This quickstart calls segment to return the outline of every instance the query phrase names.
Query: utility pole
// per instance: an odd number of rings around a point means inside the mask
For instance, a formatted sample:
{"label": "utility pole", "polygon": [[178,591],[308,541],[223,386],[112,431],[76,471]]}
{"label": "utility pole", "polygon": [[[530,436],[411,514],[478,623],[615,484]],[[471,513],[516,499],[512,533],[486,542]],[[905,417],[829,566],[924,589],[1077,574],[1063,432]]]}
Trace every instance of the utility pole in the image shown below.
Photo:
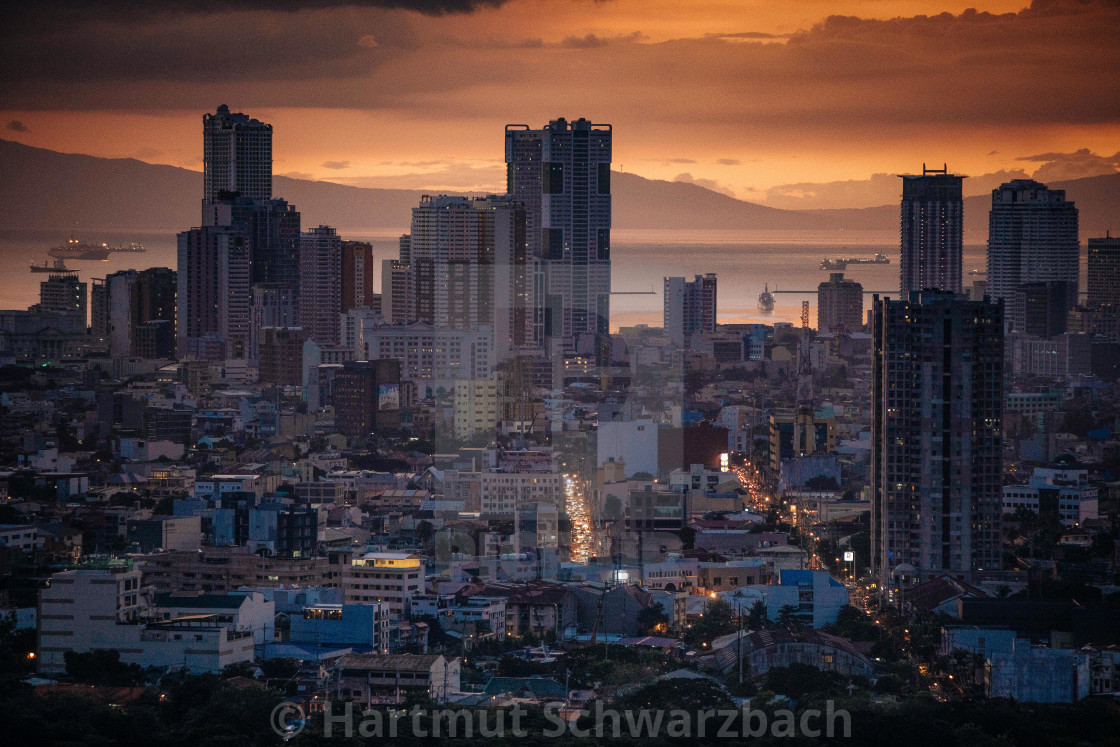
{"label": "utility pole", "polygon": [[743,685],[743,653],[742,649],[743,629],[742,606],[742,600],[740,599],[738,603],[739,632],[738,639],[738,663],[739,685]]}

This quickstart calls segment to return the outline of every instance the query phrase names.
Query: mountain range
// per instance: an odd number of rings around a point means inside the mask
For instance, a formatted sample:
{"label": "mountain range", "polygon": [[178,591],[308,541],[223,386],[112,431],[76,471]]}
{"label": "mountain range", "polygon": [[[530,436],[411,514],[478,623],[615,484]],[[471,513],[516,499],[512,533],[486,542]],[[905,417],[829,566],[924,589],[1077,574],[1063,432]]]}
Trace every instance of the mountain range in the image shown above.
{"label": "mountain range", "polygon": [[[107,158],[55,152],[0,139],[0,229],[179,231],[199,223],[202,172],[125,158]],[[630,173],[612,173],[613,223],[616,228],[770,230],[898,230],[898,204],[858,209],[803,210],[778,209],[740,200],[692,183],[649,179]],[[421,191],[356,187],[327,182],[274,176],[273,193],[298,206],[304,226],[324,224],[344,229],[352,227],[408,230],[411,208],[417,204]],[[1106,229],[1120,228],[1120,173],[1050,183],[1049,187],[1064,189],[1080,209],[1081,238],[1102,235]],[[982,242],[986,234],[990,197],[984,195],[964,198],[966,240]]]}

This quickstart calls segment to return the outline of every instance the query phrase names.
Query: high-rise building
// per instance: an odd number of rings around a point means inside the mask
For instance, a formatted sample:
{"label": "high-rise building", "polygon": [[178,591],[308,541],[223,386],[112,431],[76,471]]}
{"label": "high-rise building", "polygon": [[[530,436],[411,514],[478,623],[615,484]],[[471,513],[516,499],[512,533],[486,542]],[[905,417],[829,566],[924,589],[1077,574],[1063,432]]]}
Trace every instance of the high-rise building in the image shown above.
{"label": "high-rise building", "polygon": [[219,105],[216,114],[203,114],[204,150],[204,201],[210,202],[230,198],[234,193],[258,200],[269,200],[272,196],[272,126],[240,113],[231,113],[228,105]]}
{"label": "high-rise building", "polygon": [[80,317],[84,326],[87,313],[87,283],[80,281],[77,272],[52,272],[45,281],[40,282],[40,301],[38,305],[38,310],[44,312],[63,312],[73,314]]}
{"label": "high-rise building", "polygon": [[243,232],[225,226],[203,226],[178,234],[177,314],[177,349],[179,355],[208,360],[246,357],[248,353],[252,296],[250,279],[251,265],[249,241]]}
{"label": "high-rise building", "polygon": [[688,342],[691,335],[697,332],[715,332],[717,316],[717,277],[714,272],[704,275],[696,275],[694,281],[687,281],[682,277],[665,277],[664,282],[664,325],[671,342],[675,345],[682,346]]}
{"label": "high-rise building", "polygon": [[410,289],[410,280],[411,276],[410,267],[407,263],[397,260],[386,259],[382,261],[381,286],[381,313],[387,324],[404,324],[415,321],[413,295]]}
{"label": "high-rise building", "polygon": [[902,294],[929,289],[960,293],[962,289],[963,204],[962,187],[964,176],[950,174],[946,167],[940,170],[926,168],[923,163],[922,175],[899,175],[902,179],[900,289]]}
{"label": "high-rise building", "polygon": [[287,283],[298,296],[299,276],[299,259],[301,216],[294,206],[281,199],[259,200],[244,196],[234,196],[227,199],[203,202],[203,225],[231,227],[245,234],[251,250],[253,283]]}
{"label": "high-rise building", "polygon": [[1088,296],[1087,301],[1090,306],[1110,304],[1120,306],[1120,238],[1107,234],[1102,238],[1088,238],[1087,274]]}
{"label": "high-rise building", "polygon": [[296,303],[294,290],[289,283],[261,283],[253,285],[250,330],[250,346],[249,357],[256,360],[259,356],[259,346],[261,330],[266,327],[278,327],[287,328],[296,326]]}
{"label": "high-rise building", "polygon": [[300,326],[306,330],[310,338],[322,344],[337,345],[340,339],[340,315],[342,311],[342,270],[343,248],[342,240],[332,227],[320,226],[302,234],[300,245],[300,277],[298,303],[298,318]]}
{"label": "high-rise building", "polygon": [[303,345],[306,339],[306,333],[300,328],[264,327],[259,330],[259,382],[282,386],[301,386],[303,382],[302,357]]}
{"label": "high-rise building", "polygon": [[506,125],[507,192],[526,207],[526,235],[529,253],[543,261],[542,333],[549,340],[547,353],[576,350],[581,337],[596,337],[609,332],[611,195],[610,176],[612,133],[610,125],[599,125],[582,118],[572,122],[560,118],[535,131],[527,125]]}
{"label": "high-rise building", "polygon": [[[171,357],[174,353],[174,326],[176,310],[177,272],[168,268],[150,268],[142,271],[126,270],[111,274],[102,282],[107,306],[106,339],[113,357],[142,357],[139,342],[140,335],[144,337],[144,352],[157,352],[156,357]],[[154,322],[168,322],[172,326],[160,325],[148,326]]]}
{"label": "high-rise building", "polygon": [[108,342],[110,322],[110,310],[108,294],[108,287],[104,278],[91,278],[89,291],[90,313],[90,328],[89,332],[91,341],[96,344],[104,344]]}
{"label": "high-rise building", "polygon": [[1028,335],[1044,338],[1051,338],[1066,332],[1068,312],[1075,304],[1075,300],[1069,297],[1071,290],[1068,282],[1051,280],[1026,283],[1020,286],[1017,300],[1020,306],[1021,324],[1018,330]]}
{"label": "high-rise building", "polygon": [[363,307],[373,307],[376,300],[373,291],[374,262],[371,244],[367,242],[351,241],[343,241],[342,273],[342,296],[341,300],[343,313],[351,309]]}
{"label": "high-rise building", "polygon": [[1024,284],[1062,280],[1069,286],[1066,296],[1067,310],[1076,304],[1079,276],[1078,212],[1073,202],[1066,200],[1064,190],[1051,190],[1035,180],[1021,179],[1008,182],[992,191],[992,206],[989,216],[987,291],[992,298],[1004,300],[1006,322],[1010,330],[1022,331],[1025,325]]}
{"label": "high-rise building", "polygon": [[459,196],[425,197],[413,211],[409,248],[410,286],[414,300],[417,319],[441,329],[476,329],[485,326],[493,330],[495,355],[500,359],[515,351],[533,347],[538,341],[533,281],[537,262],[528,255],[525,238],[525,209],[510,196],[493,196],[471,199]]}
{"label": "high-rise building", "polygon": [[1002,461],[1002,416],[1004,364],[1003,309],[999,303],[970,301],[956,294],[912,291],[904,300],[875,299],[872,316],[872,383],[871,524],[872,570],[886,589],[901,577],[904,584],[949,573],[970,581],[978,570],[998,569],[1001,564]]}
{"label": "high-rise building", "polygon": [[357,440],[384,429],[395,429],[400,427],[400,362],[396,360],[375,360],[371,361],[346,361],[334,377],[332,394],[336,415],[336,428],[350,440]]}
{"label": "high-rise building", "polygon": [[821,333],[842,329],[849,332],[860,330],[864,324],[863,299],[863,289],[860,283],[843,277],[843,273],[830,273],[829,280],[819,284],[817,302],[818,321],[817,328]]}

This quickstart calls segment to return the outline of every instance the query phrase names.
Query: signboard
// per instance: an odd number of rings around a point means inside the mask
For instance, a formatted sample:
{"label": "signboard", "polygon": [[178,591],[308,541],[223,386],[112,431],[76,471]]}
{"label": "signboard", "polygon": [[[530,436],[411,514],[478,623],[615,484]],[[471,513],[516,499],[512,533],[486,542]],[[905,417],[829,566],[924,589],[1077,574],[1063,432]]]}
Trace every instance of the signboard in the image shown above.
{"label": "signboard", "polygon": [[854,562],[855,556],[854,551],[845,551],[844,556],[844,562]]}
{"label": "signboard", "polygon": [[400,410],[399,384],[380,384],[378,394],[378,411]]}

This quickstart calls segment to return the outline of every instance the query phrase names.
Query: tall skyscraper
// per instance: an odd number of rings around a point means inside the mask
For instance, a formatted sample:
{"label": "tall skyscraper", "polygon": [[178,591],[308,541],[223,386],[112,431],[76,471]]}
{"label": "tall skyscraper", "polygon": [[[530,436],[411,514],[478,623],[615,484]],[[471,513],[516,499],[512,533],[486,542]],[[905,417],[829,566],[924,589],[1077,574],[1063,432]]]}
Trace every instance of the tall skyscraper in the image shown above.
{"label": "tall skyscraper", "polygon": [[961,185],[965,176],[950,174],[946,167],[941,170],[929,169],[923,164],[922,175],[899,175],[902,179],[900,289],[902,294],[929,289],[960,293],[962,289],[963,202]]}
{"label": "tall skyscraper", "polygon": [[382,261],[381,290],[382,315],[388,324],[404,324],[415,320],[414,307],[414,295],[411,291],[410,280],[410,267],[407,263],[397,260],[386,259]]}
{"label": "tall skyscraper", "polygon": [[231,113],[228,106],[220,105],[215,114],[208,113],[203,115],[204,149],[204,201],[210,202],[230,198],[234,193],[257,200],[269,200],[272,196],[272,126],[240,113]]}
{"label": "tall skyscraper", "polygon": [[290,328],[296,326],[296,302],[293,288],[288,283],[257,283],[252,288],[252,298],[250,332],[249,355],[250,359],[259,359],[261,335],[264,328]]}
{"label": "tall skyscraper", "polygon": [[38,306],[40,311],[49,312],[65,312],[80,317],[82,325],[85,326],[87,311],[87,284],[79,279],[77,272],[52,272],[46,281],[40,282],[40,302]]}
{"label": "tall skyscraper", "polygon": [[258,200],[243,196],[203,202],[203,226],[226,226],[242,232],[248,240],[252,258],[252,283],[287,283],[298,295],[299,275],[299,257],[301,216],[294,206],[281,199]]}
{"label": "tall skyscraper", "polygon": [[671,342],[679,347],[687,344],[691,335],[698,332],[715,332],[717,309],[717,277],[714,272],[705,275],[696,275],[694,281],[687,281],[682,277],[665,277],[664,282],[664,325]]}
{"label": "tall skyscraper", "polygon": [[342,304],[342,269],[343,247],[341,239],[332,227],[320,226],[302,234],[300,245],[300,276],[297,314],[300,326],[306,330],[310,338],[321,344],[337,345],[340,339]]}
{"label": "tall skyscraper", "polygon": [[909,582],[949,573],[970,580],[979,569],[998,569],[1001,563],[1002,462],[1003,344],[1002,308],[998,303],[968,301],[962,296],[937,292],[911,292],[905,300],[875,299],[872,320],[872,372],[871,535],[872,569],[886,589],[899,574]]}
{"label": "tall skyscraper", "polygon": [[1102,238],[1088,238],[1087,274],[1088,296],[1087,301],[1090,306],[1110,305],[1120,305],[1120,238],[1107,234]]}
{"label": "tall skyscraper", "polygon": [[1033,179],[1012,180],[993,190],[989,224],[987,276],[987,290],[992,299],[1003,299],[1008,327],[1014,331],[1023,331],[1025,323],[1024,285],[1038,282],[1061,281],[1067,284],[1067,309],[1076,304],[1079,276],[1078,212],[1073,202],[1066,200],[1064,190],[1051,190]]}
{"label": "tall skyscraper", "polygon": [[[169,357],[175,352],[173,333],[176,309],[177,273],[167,268],[150,268],[142,271],[126,270],[111,274],[104,281],[108,322],[106,338],[112,357],[141,357],[141,338],[145,338],[145,352],[152,352],[152,347],[159,354],[152,357]],[[170,323],[170,327],[150,325],[154,322]]]}
{"label": "tall skyscraper", "polygon": [[822,333],[840,329],[850,332],[859,330],[864,326],[863,303],[863,287],[859,282],[844,278],[843,273],[830,273],[829,280],[818,285],[818,319],[817,330]]}
{"label": "tall skyscraper", "polygon": [[248,239],[243,232],[225,226],[203,226],[178,234],[177,317],[177,349],[179,355],[202,359],[242,358],[247,357],[250,333],[251,281],[251,259]]}
{"label": "tall skyscraper", "polygon": [[528,253],[525,233],[526,209],[512,197],[503,195],[471,199],[459,196],[424,197],[413,211],[409,248],[410,287],[414,297],[416,318],[441,329],[476,329],[489,326],[495,336],[494,347],[499,360],[515,350],[533,347],[539,341],[539,330],[534,326],[539,317],[533,284],[537,263]]}
{"label": "tall skyscraper", "polygon": [[[542,261],[543,315],[541,326],[550,353],[593,347],[595,338],[609,331],[611,195],[610,176],[612,133],[610,125],[599,125],[582,118],[570,123],[563,118],[551,121],[543,129],[533,130],[527,125],[506,125],[507,192],[526,206],[526,239],[530,253]],[[590,338],[591,346],[581,343]]]}
{"label": "tall skyscraper", "polygon": [[373,287],[374,266],[372,245],[368,242],[352,241],[343,241],[342,277],[342,312],[361,307],[372,307],[375,302]]}

